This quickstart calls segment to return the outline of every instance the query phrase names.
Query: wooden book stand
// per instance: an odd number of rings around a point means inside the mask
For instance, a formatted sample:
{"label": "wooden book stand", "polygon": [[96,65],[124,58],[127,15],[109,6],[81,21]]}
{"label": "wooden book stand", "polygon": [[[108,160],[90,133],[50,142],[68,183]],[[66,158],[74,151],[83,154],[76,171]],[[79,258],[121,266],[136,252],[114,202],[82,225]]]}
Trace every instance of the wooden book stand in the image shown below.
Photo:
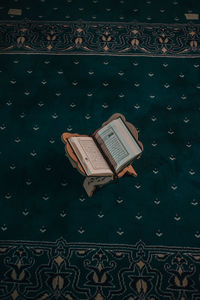
{"label": "wooden book stand", "polygon": [[[88,136],[86,135],[80,135],[76,133],[69,133],[67,132],[62,134],[61,138],[63,142],[65,145],[65,149],[66,155],[70,161],[73,167],[77,169],[82,175],[86,176],[85,180],[84,181],[83,186],[89,197],[91,197],[96,189],[97,187],[101,187],[110,182],[114,180],[114,176],[87,176],[85,172],[77,158],[68,141],[68,138],[78,136]],[[116,114],[112,115],[107,121],[102,124],[101,128],[103,127],[113,120],[118,118],[121,117],[121,118],[137,141],[143,151],[143,145],[138,139],[138,134],[137,130],[131,123],[127,122],[125,118],[122,114],[116,113]],[[117,178],[120,178],[124,176],[124,175],[137,176],[137,174],[132,165],[129,165],[117,174]],[[96,130],[94,134],[99,130],[100,129]]]}

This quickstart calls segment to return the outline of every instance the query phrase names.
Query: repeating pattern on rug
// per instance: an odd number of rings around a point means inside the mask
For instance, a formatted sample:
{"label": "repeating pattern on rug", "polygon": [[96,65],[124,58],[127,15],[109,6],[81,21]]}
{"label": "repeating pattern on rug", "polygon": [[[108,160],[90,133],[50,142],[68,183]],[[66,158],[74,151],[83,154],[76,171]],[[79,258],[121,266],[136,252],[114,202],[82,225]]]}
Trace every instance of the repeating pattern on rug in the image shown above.
{"label": "repeating pattern on rug", "polygon": [[[165,22],[174,23],[189,22],[184,15],[187,13],[199,13],[199,2],[195,0],[186,1],[188,0],[172,0],[164,2],[156,0],[147,0],[143,1],[137,0],[133,1],[129,0],[60,0],[56,2],[52,0],[37,0],[33,1],[29,0],[24,1],[16,0],[2,0],[0,8],[0,19],[3,20],[7,19],[16,20],[24,19],[41,20],[81,20],[79,19],[90,21],[123,21],[130,22],[128,21],[149,22]],[[21,9],[21,14],[9,13],[9,9]],[[198,23],[198,20],[194,21]]]}
{"label": "repeating pattern on rug", "polygon": [[[0,184],[0,239],[55,240],[61,236],[70,241],[136,243],[141,237],[146,244],[185,245],[197,246],[200,238],[199,227],[199,128],[200,114],[199,97],[200,85],[199,60],[183,59],[178,60],[158,58],[154,59],[127,57],[120,58],[99,56],[95,57],[77,56],[56,57],[44,56],[1,56],[0,75],[1,84],[0,95],[0,157],[1,161]],[[135,125],[139,132],[139,137],[144,146],[144,152],[141,158],[135,161],[133,165],[138,174],[137,178],[126,177],[115,183],[106,186],[89,199],[85,193],[82,184],[84,179],[70,164],[65,156],[64,145],[61,141],[61,134],[66,131],[84,134],[91,134],[115,112],[124,114],[127,120]]]}
{"label": "repeating pattern on rug", "polygon": [[81,244],[83,243],[68,244],[64,239],[60,239],[54,243],[52,242],[0,242],[0,260],[1,268],[0,275],[1,279],[0,286],[0,296],[2,300],[13,299],[66,299],[70,300],[89,299],[101,300],[118,299],[128,300],[141,299],[162,300],[160,299],[173,300],[199,299],[200,295],[199,283],[200,261],[200,249],[169,247],[149,246],[140,241],[135,245]]}
{"label": "repeating pattern on rug", "polygon": [[27,54],[33,53],[64,54],[84,54],[119,55],[150,56],[195,57],[200,55],[200,49],[199,42],[200,36],[199,25],[189,24],[176,24],[172,25],[166,24],[130,23],[82,22],[44,22],[30,21],[18,22],[0,22],[0,28],[1,32],[0,49],[1,53],[13,53],[17,52]]}

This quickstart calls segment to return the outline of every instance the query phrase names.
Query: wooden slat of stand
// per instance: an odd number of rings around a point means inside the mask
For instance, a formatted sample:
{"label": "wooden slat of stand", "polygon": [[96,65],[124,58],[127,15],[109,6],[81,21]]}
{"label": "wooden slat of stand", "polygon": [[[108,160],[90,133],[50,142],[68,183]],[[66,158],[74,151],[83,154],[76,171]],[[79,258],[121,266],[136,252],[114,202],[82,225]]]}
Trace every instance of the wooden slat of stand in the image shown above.
{"label": "wooden slat of stand", "polygon": [[133,165],[129,165],[129,166],[124,168],[120,173],[118,173],[117,177],[120,178],[124,176],[125,174],[128,175],[126,174],[133,176],[135,176],[136,178],[137,174],[133,167],[131,166]]}

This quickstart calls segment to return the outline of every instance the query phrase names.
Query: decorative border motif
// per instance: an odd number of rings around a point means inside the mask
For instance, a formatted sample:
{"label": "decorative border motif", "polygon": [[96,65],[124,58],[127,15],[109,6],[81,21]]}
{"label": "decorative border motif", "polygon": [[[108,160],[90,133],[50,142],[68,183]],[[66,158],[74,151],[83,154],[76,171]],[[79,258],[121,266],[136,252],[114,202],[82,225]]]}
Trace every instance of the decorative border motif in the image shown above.
{"label": "decorative border motif", "polygon": [[134,56],[180,57],[200,57],[200,25],[192,24],[157,24],[140,23],[90,22],[83,21],[75,22],[27,21],[0,21],[0,53],[9,54],[58,54],[67,55],[71,54],[86,55],[105,55]]}
{"label": "decorative border motif", "polygon": [[91,244],[75,243],[67,243],[65,239],[60,239],[55,242],[4,241],[0,241],[0,296],[1,300],[11,299],[15,300],[20,299],[36,299],[40,300],[49,299],[87,300],[89,299],[102,300],[117,299],[132,300],[136,299],[151,300],[155,300],[168,299],[173,300],[200,299],[200,285],[199,281],[200,267],[200,249],[159,246],[148,246],[140,241],[135,246],[125,245]]}

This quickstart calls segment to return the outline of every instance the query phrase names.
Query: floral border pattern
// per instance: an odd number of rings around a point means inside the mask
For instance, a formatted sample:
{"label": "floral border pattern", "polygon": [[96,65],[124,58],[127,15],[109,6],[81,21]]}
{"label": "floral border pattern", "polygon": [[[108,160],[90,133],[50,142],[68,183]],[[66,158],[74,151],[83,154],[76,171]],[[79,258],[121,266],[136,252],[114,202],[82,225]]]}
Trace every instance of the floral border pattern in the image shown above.
{"label": "floral border pattern", "polygon": [[199,279],[200,269],[200,249],[190,248],[184,248],[161,246],[147,246],[141,241],[132,246],[128,245],[118,245],[74,243],[68,243],[62,238],[54,242],[9,241],[0,241],[0,297],[2,300],[11,299],[15,300],[30,299],[62,299],[75,300],[93,299],[97,300],[112,299],[122,299],[131,300],[135,299],[152,300],[159,300],[164,299],[175,300],[184,300],[188,299],[192,300],[200,298],[200,283]]}
{"label": "floral border pattern", "polygon": [[80,21],[74,22],[32,21],[27,20],[23,21],[0,21],[0,53],[13,54],[13,53],[32,54],[56,54],[69,55],[67,54],[91,55],[148,56],[171,57],[200,57],[200,25],[194,24],[160,24],[137,23],[93,22],[88,22]]}

